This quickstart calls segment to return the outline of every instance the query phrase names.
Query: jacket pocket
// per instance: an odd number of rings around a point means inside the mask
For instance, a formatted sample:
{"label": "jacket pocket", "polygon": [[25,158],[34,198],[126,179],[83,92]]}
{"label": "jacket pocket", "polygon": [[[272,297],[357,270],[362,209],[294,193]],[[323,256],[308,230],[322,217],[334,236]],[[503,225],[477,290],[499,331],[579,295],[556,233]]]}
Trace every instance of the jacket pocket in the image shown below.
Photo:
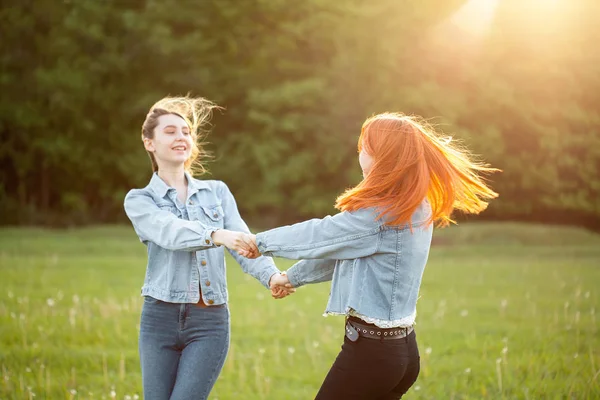
{"label": "jacket pocket", "polygon": [[220,227],[223,227],[224,212],[221,205],[214,205],[212,206],[201,206],[203,213],[211,224],[212,225]]}

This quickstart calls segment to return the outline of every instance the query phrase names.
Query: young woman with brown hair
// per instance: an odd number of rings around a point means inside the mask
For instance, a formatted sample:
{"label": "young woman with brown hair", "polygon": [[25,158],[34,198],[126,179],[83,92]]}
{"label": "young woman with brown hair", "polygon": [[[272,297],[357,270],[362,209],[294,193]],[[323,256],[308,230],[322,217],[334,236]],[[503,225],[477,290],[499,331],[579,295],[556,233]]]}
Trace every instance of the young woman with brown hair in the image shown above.
{"label": "young woman with brown hair", "polygon": [[[216,105],[202,98],[179,97],[162,99],[151,107],[142,127],[142,140],[151,160],[154,173],[148,185],[142,189],[133,189],[126,195],[124,208],[141,242],[147,246],[148,260],[145,280],[141,292],[144,297],[140,326],[139,348],[141,361],[144,398],[150,400],[206,399],[222,368],[229,347],[230,327],[224,255],[224,247],[228,250],[245,271],[253,276],[267,288],[271,279],[280,273],[270,257],[261,257],[251,261],[238,254],[256,250],[255,244],[248,238],[249,230],[238,211],[235,199],[224,182],[215,180],[198,180],[193,177],[194,168],[200,172],[205,172],[203,161],[204,150],[199,142],[201,131]],[[284,297],[288,292],[274,291],[274,297]]]}

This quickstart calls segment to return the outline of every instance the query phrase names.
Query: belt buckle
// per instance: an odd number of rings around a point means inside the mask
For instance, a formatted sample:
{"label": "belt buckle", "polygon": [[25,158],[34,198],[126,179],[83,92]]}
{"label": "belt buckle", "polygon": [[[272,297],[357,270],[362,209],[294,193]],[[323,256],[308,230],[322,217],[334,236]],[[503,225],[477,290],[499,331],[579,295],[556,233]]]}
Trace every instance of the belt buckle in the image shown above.
{"label": "belt buckle", "polygon": [[350,340],[350,341],[355,342],[358,340],[359,336],[357,329],[352,326],[349,321],[346,321],[345,332],[346,337]]}

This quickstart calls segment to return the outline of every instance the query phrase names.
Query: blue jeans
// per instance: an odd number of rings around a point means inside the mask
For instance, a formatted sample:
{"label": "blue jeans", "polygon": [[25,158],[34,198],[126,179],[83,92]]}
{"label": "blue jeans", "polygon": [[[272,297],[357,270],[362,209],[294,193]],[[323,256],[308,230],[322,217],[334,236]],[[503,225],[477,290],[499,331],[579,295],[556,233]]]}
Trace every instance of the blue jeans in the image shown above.
{"label": "blue jeans", "polygon": [[149,400],[160,400],[207,399],[210,392],[223,366],[229,348],[230,332],[229,310],[226,304],[202,308],[192,303],[181,304],[165,302],[146,296],[143,304],[140,327],[139,347],[142,372],[144,399]]}

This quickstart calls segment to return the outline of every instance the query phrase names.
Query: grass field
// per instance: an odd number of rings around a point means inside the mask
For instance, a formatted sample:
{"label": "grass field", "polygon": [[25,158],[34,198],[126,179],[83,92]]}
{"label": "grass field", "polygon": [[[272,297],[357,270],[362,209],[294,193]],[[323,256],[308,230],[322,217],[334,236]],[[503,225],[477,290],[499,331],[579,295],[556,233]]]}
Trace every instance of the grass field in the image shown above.
{"label": "grass field", "polygon": [[[405,399],[600,399],[600,336],[597,320],[600,316],[600,235],[572,228],[511,224],[481,224],[471,223],[436,232],[418,303],[417,331],[422,363],[421,375]],[[32,229],[0,229],[0,399],[142,399],[137,349],[137,335],[142,298],[138,295],[145,269],[145,250],[129,226],[55,231]],[[233,259],[227,259],[232,323],[232,345],[223,371],[210,399],[312,399],[338,352],[343,334],[343,320],[339,317],[321,317],[329,291],[329,283],[300,288],[294,296],[276,302],[252,277],[243,274]],[[282,270],[292,262],[277,260]]]}

